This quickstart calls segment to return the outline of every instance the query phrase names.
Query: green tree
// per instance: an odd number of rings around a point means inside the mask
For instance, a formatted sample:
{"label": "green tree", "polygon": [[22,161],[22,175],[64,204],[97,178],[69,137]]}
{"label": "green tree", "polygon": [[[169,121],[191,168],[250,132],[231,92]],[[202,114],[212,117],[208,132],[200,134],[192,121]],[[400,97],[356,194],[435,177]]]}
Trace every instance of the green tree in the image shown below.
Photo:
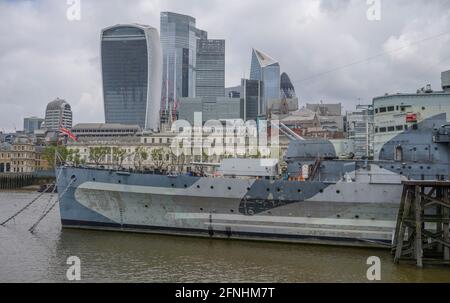
{"label": "green tree", "polygon": [[54,169],[56,163],[56,166],[63,165],[68,161],[69,151],[65,146],[58,146],[54,144],[52,145],[46,146],[43,152],[43,158],[48,162],[49,166],[53,168]]}
{"label": "green tree", "polygon": [[163,159],[164,154],[164,150],[162,148],[158,148],[156,149],[152,149],[151,153],[152,159],[152,161],[154,165],[157,170],[161,170],[163,168],[164,164],[164,157]]}
{"label": "green tree", "polygon": [[110,153],[111,153],[111,149],[108,147],[91,147],[89,150],[89,157],[90,161],[94,162],[96,166],[98,166],[103,162],[105,161],[105,157]]}
{"label": "green tree", "polygon": [[145,147],[141,146],[137,148],[136,149],[134,153],[134,166],[139,170],[140,170],[142,166],[142,162],[148,159],[148,153]]}
{"label": "green tree", "polygon": [[79,149],[69,149],[67,155],[66,161],[69,162],[73,163],[73,165],[77,166],[83,163],[84,162],[81,158],[80,151]]}
{"label": "green tree", "polygon": [[120,170],[126,157],[126,153],[127,153],[126,149],[125,149],[118,147],[113,147],[112,150],[112,157],[114,165],[116,165]]}

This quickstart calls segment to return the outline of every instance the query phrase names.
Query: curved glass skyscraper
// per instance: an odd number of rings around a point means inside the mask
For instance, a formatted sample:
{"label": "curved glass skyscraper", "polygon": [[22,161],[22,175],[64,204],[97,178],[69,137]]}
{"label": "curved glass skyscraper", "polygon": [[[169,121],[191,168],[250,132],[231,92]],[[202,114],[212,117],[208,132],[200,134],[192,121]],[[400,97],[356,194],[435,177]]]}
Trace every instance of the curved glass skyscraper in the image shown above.
{"label": "curved glass skyscraper", "polygon": [[126,24],[113,26],[102,30],[101,37],[101,57],[103,88],[104,106],[106,123],[117,123],[138,125],[145,129],[159,129],[160,125],[159,117],[161,96],[162,66],[162,54],[158,31],[154,28],[146,25],[132,24]]}
{"label": "curved glass skyscraper", "polygon": [[266,54],[253,48],[252,53],[252,57],[250,75],[250,80],[258,80],[262,81],[263,93],[262,105],[260,107],[261,111],[258,115],[265,115],[267,112],[267,107],[268,101],[280,98],[280,66],[278,62]]}
{"label": "curved glass skyscraper", "polygon": [[280,91],[282,99],[283,98],[295,98],[296,96],[295,90],[293,85],[289,77],[286,73],[282,73],[281,76]]}

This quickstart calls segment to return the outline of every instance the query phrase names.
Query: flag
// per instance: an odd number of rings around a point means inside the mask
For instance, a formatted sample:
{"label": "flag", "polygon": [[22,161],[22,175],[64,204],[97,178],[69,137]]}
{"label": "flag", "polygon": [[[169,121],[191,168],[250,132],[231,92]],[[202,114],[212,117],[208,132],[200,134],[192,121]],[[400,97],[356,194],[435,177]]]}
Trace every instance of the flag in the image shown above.
{"label": "flag", "polygon": [[61,125],[60,128],[60,133],[62,133],[66,135],[72,139],[73,140],[77,142],[78,142],[78,138],[71,132],[66,128]]}

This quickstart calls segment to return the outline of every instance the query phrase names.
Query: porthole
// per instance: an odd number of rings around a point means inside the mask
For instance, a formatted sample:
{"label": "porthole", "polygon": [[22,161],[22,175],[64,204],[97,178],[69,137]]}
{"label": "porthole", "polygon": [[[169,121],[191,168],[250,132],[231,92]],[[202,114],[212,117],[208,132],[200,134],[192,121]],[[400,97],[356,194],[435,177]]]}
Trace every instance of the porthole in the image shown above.
{"label": "porthole", "polygon": [[187,188],[188,187],[187,184],[184,184],[184,188]]}
{"label": "porthole", "polygon": [[119,185],[121,182],[121,180],[118,180]]}
{"label": "porthole", "polygon": [[359,219],[359,215],[355,215],[355,218],[358,219]]}
{"label": "porthole", "polygon": [[340,194],[340,190],[336,190],[336,193],[339,194]]}
{"label": "porthole", "polygon": [[232,209],[229,211],[232,213],[234,213],[234,210]]}
{"label": "porthole", "polygon": [[96,180],[96,178],[91,179],[95,182]]}
{"label": "porthole", "polygon": [[297,192],[300,193],[303,191],[300,189],[298,189]]}
{"label": "porthole", "polygon": [[322,189],[320,189],[319,192],[322,193],[325,191]]}
{"label": "porthole", "polygon": [[214,189],[214,186],[210,186],[211,189]]}
{"label": "porthole", "polygon": [[228,189],[229,190],[233,189],[229,186]]}
{"label": "porthole", "polygon": [[200,208],[200,211],[203,211],[203,208]]}
{"label": "porthole", "polygon": [[247,187],[247,191],[250,191],[251,190],[250,187]]}
{"label": "porthole", "polygon": [[281,189],[279,188],[277,188],[277,192],[281,192]]}
{"label": "porthole", "polygon": [[197,188],[200,189],[200,185],[197,185]]}
{"label": "porthole", "polygon": [[270,192],[270,188],[267,188],[266,191],[269,192]]}
{"label": "porthole", "polygon": [[336,217],[339,218],[342,216],[339,214],[337,214]]}
{"label": "porthole", "polygon": [[145,208],[148,208],[148,205],[145,205]]}
{"label": "porthole", "polygon": [[170,185],[173,187],[175,187],[175,185],[173,184]]}

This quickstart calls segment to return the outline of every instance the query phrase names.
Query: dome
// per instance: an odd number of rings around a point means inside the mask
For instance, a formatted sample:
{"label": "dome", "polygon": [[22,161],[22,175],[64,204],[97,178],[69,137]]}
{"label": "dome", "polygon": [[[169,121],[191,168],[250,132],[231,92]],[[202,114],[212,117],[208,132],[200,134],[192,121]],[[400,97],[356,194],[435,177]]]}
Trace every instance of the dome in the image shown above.
{"label": "dome", "polygon": [[70,106],[65,100],[57,98],[57,99],[47,104],[47,110],[58,110],[62,108],[71,110]]}

